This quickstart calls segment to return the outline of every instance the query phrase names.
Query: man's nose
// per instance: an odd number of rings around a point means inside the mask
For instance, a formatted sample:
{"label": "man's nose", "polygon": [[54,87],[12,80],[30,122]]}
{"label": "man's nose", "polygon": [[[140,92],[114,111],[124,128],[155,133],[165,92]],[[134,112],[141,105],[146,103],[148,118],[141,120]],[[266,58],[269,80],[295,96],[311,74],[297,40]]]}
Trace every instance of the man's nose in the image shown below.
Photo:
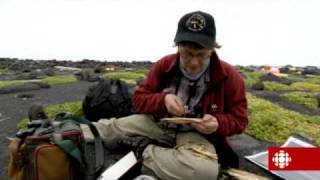
{"label": "man's nose", "polygon": [[199,58],[196,56],[192,56],[190,59],[189,64],[192,65],[198,65],[199,63]]}

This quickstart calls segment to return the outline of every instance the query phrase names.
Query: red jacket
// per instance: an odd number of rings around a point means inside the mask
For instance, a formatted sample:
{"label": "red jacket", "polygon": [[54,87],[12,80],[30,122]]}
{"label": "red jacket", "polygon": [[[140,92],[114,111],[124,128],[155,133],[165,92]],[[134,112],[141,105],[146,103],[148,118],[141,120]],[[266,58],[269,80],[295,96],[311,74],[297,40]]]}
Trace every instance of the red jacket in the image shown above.
{"label": "red jacket", "polygon": [[[210,114],[216,117],[219,123],[219,128],[215,133],[208,135],[203,135],[215,145],[221,165],[237,167],[238,161],[234,153],[226,141],[226,136],[243,133],[248,124],[247,105],[247,100],[245,94],[245,87],[243,79],[237,71],[230,65],[220,60],[214,51],[211,56],[210,71],[210,83],[207,90],[202,99],[203,114]],[[165,116],[167,112],[164,102],[165,95],[162,91],[173,79],[178,78],[179,66],[179,54],[171,54],[160,59],[150,70],[145,80],[139,88],[135,92],[133,99],[133,105],[137,113],[151,114],[157,117]]]}

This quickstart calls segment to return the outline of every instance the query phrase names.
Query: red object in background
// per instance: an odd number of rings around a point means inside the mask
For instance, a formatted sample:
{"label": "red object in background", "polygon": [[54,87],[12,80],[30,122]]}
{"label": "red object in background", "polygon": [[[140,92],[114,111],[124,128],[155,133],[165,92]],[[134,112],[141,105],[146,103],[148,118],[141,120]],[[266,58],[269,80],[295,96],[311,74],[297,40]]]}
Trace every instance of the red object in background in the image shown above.
{"label": "red object in background", "polygon": [[272,147],[268,149],[268,169],[271,170],[320,170],[320,147]]}

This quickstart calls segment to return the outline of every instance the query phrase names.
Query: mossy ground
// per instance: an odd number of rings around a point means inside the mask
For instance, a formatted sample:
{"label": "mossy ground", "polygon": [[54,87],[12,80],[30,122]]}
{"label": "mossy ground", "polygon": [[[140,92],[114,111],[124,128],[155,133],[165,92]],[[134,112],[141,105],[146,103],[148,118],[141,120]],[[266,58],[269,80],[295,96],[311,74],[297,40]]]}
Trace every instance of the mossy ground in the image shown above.
{"label": "mossy ground", "polygon": [[51,85],[57,84],[61,84],[74,83],[78,81],[73,75],[62,75],[58,76],[53,76],[42,79],[36,80],[0,80],[0,88],[7,87],[9,87],[19,85],[36,81],[39,82],[47,83]]}
{"label": "mossy ground", "polygon": [[[53,118],[58,114],[63,112],[65,113],[69,113],[78,116],[82,116],[84,115],[82,109],[82,101],[77,101],[73,102],[68,102],[61,104],[50,105],[44,108],[45,113],[47,114],[49,118]],[[19,122],[17,126],[18,129],[22,129],[27,128],[27,123],[29,122],[29,118],[25,118]]]}
{"label": "mossy ground", "polygon": [[290,135],[297,134],[301,134],[315,141],[320,146],[320,116],[311,116],[305,115],[292,111],[283,108],[275,104],[252,95],[248,93],[249,115],[249,126],[247,130],[247,133],[257,138],[258,139],[278,143],[283,143]]}
{"label": "mossy ground", "polygon": [[[247,95],[248,99],[249,113],[249,126],[246,132],[257,139],[278,143],[283,143],[291,134],[301,134],[314,140],[320,146],[320,117],[316,116],[311,116],[305,115],[283,108],[278,105],[266,100],[257,97],[249,93]],[[320,91],[320,78],[316,77],[309,78],[294,77],[297,81],[297,79],[301,80],[290,85],[290,86],[274,82],[264,82],[267,91],[290,91],[283,95],[285,99],[294,103],[301,104],[309,108],[316,109],[315,94]],[[68,102],[63,104],[51,105],[44,109],[48,113],[49,117],[53,117],[60,112],[69,112],[78,115],[83,115],[80,101],[76,102]],[[135,81],[136,80],[143,77],[147,72],[147,70],[141,69],[139,71],[127,72],[124,71],[108,73],[104,74],[106,78],[118,79]],[[247,87],[257,82],[262,74],[261,72],[245,72],[246,78],[245,80]],[[55,83],[74,82],[72,77],[54,77],[44,80],[51,84]],[[18,128],[25,127],[28,120],[25,119],[19,123]],[[0,88],[2,83],[5,83],[0,81]]]}

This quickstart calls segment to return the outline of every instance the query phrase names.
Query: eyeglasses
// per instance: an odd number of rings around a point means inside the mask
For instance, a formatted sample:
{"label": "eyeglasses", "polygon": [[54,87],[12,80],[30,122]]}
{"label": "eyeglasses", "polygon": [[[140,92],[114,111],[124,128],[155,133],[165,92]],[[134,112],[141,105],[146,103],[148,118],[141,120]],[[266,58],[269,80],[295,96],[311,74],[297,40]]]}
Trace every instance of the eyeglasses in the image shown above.
{"label": "eyeglasses", "polygon": [[204,60],[208,58],[209,57],[210,57],[212,50],[206,49],[195,50],[190,48],[184,47],[179,47],[179,52],[181,56],[184,60],[189,61],[195,58],[198,60]]}

